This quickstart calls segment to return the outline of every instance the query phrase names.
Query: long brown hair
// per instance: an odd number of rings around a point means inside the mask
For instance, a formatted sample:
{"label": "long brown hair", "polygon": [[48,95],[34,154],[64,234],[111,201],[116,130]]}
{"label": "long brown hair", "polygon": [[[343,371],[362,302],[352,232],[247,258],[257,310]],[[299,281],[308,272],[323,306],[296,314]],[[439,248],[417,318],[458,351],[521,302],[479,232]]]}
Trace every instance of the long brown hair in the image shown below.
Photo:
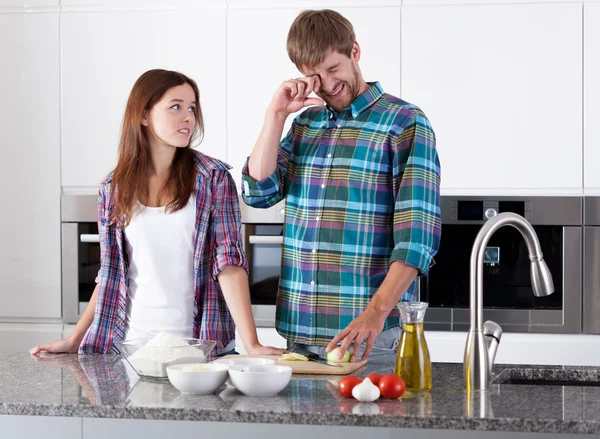
{"label": "long brown hair", "polygon": [[194,111],[196,121],[189,144],[184,148],[177,148],[167,180],[159,192],[159,197],[166,194],[171,200],[166,207],[167,212],[174,212],[185,207],[195,187],[195,170],[194,153],[190,145],[203,137],[204,127],[197,84],[191,79],[179,72],[159,69],[153,69],[142,74],[135,83],[129,96],[123,120],[119,148],[119,159],[112,178],[111,192],[116,201],[114,210],[111,215],[111,220],[122,227],[127,226],[132,218],[137,201],[146,205],[149,199],[148,182],[148,175],[151,168],[151,154],[146,129],[141,123],[143,118],[164,95],[171,88],[188,83],[193,88],[196,104]]}

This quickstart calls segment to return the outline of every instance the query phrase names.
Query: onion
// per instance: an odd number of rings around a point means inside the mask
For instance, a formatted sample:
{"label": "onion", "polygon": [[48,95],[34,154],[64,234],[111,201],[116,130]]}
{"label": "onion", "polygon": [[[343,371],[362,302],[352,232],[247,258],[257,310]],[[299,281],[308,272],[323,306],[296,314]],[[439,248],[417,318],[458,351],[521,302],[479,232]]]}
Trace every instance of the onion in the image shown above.
{"label": "onion", "polygon": [[333,363],[344,363],[349,362],[350,358],[350,353],[347,349],[344,355],[343,358],[339,359],[338,356],[340,349],[338,346],[331,351],[327,354],[327,361]]}

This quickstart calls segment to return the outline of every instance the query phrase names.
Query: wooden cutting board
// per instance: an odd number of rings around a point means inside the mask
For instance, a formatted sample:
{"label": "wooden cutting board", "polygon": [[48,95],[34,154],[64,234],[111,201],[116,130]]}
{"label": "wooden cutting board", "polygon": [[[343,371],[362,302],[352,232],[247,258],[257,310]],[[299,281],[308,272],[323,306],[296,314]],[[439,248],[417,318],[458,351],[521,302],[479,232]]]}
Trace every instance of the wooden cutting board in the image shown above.
{"label": "wooden cutting board", "polygon": [[293,374],[335,375],[347,375],[356,371],[366,365],[367,360],[348,363],[343,363],[341,367],[334,367],[312,361],[290,361],[280,360],[281,356],[258,355],[230,355],[222,358],[263,358],[275,360],[276,364],[291,367]]}

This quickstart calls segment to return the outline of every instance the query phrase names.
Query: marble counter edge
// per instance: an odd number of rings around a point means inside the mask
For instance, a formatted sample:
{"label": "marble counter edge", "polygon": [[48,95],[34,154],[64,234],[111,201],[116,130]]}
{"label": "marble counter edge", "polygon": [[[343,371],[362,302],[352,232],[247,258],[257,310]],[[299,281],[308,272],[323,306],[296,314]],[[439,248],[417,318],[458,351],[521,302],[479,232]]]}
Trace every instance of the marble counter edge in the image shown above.
{"label": "marble counter edge", "polygon": [[146,420],[171,420],[279,424],[297,424],[345,426],[460,430],[543,433],[600,434],[600,422],[590,421],[573,421],[536,418],[495,418],[491,419],[481,418],[431,416],[366,415],[329,413],[300,413],[257,411],[235,411],[229,410],[138,407],[92,406],[85,407],[70,405],[53,405],[4,403],[0,407],[0,415],[16,415],[94,418],[135,419]]}

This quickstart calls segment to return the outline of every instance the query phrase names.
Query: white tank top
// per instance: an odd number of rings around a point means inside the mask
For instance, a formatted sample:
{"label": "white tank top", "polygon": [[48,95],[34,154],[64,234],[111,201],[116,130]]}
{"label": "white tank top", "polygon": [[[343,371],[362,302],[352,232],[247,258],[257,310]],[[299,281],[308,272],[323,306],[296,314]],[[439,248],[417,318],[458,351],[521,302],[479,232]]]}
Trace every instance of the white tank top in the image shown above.
{"label": "white tank top", "polygon": [[144,207],[135,213],[130,223],[124,230],[126,249],[129,259],[126,326],[125,339],[151,338],[162,331],[182,337],[192,337],[195,293],[193,265],[194,237],[196,214],[195,196],[192,195],[187,205],[181,210],[171,213],[166,213],[164,207]]}

